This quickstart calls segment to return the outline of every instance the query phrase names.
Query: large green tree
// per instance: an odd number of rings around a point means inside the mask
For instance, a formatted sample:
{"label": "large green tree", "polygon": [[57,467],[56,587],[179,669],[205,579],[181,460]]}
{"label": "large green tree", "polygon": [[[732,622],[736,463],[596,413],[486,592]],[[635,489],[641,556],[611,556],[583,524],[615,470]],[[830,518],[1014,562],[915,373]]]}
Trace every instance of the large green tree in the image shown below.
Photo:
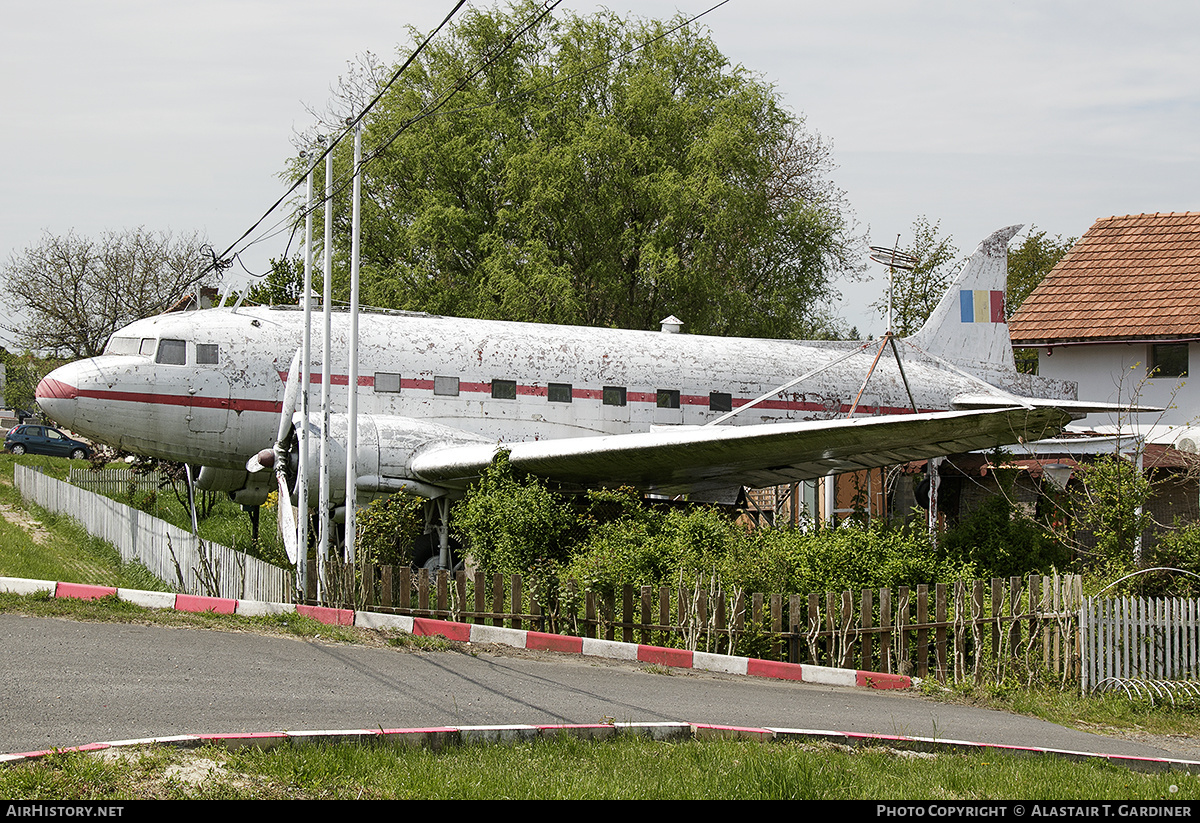
{"label": "large green tree", "polygon": [[[303,298],[304,290],[304,260],[300,258],[272,258],[270,262],[270,271],[259,281],[252,284],[247,291],[246,299],[252,303],[264,305],[300,305]],[[319,305],[320,301],[319,295],[322,288],[321,272],[317,270],[314,274],[313,289],[318,296],[314,301],[314,305]]]}
{"label": "large green tree", "polygon": [[[1031,225],[1028,233],[1019,246],[1008,249],[1008,272],[1006,288],[1006,316],[1011,317],[1025,300],[1075,243],[1076,237],[1064,239],[1059,235],[1050,238],[1045,231],[1039,231],[1035,225]],[[1036,374],[1038,363],[1037,350],[1029,348],[1018,348],[1013,351],[1017,368],[1022,373]]]}
{"label": "large green tree", "polygon": [[1031,225],[1028,233],[1019,245],[1009,249],[1006,306],[1007,316],[1011,317],[1024,301],[1075,243],[1077,238],[1071,237],[1064,240],[1060,234],[1050,238],[1045,231],[1038,230],[1037,225]]}
{"label": "large green tree", "polygon": [[[517,34],[543,6],[521,1],[507,10],[470,10],[399,77],[364,121],[363,300],[376,305],[476,317],[654,329],[668,313],[682,317],[689,332],[790,337],[828,332],[827,307],[835,277],[854,272],[859,249],[843,193],[830,184],[830,147],[786,107],[770,86],[724,57],[703,28],[599,15],[544,17],[522,34]],[[349,242],[348,186],[341,186],[336,213],[338,270],[344,279]],[[337,176],[345,180],[351,140],[338,145]],[[461,88],[435,116],[420,116],[455,85]],[[347,101],[361,99],[362,88],[351,85],[343,91]]]}

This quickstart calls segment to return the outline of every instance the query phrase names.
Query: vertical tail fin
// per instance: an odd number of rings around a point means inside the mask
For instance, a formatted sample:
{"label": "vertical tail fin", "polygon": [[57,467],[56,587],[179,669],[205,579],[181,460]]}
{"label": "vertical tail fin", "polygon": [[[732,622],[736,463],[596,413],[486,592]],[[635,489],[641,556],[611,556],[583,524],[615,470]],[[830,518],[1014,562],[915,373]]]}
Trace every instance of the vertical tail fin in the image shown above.
{"label": "vertical tail fin", "polygon": [[1007,274],[1007,244],[1022,226],[1015,225],[998,230],[982,242],[967,260],[956,279],[920,330],[908,339],[920,349],[972,372],[1016,372],[1005,314],[1005,294]]}

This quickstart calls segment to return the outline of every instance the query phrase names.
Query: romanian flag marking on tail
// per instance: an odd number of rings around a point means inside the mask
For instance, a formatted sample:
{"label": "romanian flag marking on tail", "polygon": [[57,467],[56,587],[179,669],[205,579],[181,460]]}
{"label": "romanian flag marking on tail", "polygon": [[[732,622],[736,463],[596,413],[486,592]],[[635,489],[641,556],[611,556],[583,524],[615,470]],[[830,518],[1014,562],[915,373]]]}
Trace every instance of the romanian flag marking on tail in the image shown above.
{"label": "romanian flag marking on tail", "polygon": [[1004,298],[1006,293],[1002,290],[960,290],[960,299],[961,319],[962,323],[1005,323]]}

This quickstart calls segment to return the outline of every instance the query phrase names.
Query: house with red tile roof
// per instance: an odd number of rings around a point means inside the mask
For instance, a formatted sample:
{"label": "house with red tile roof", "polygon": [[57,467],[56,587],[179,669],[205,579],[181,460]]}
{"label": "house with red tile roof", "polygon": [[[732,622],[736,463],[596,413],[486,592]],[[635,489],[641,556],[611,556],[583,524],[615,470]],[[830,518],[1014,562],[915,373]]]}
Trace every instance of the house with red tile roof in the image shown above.
{"label": "house with red tile roof", "polygon": [[[1159,417],[1143,414],[1124,422],[1167,424],[1177,428],[1200,424],[1200,212],[1115,216],[1096,221],[1009,319],[1009,334],[1014,347],[1036,347],[1040,376],[1076,381],[1081,399],[1170,407]],[[1092,414],[1085,422],[1092,426],[1117,423]],[[1196,380],[1188,380],[1191,370],[1197,371]]]}

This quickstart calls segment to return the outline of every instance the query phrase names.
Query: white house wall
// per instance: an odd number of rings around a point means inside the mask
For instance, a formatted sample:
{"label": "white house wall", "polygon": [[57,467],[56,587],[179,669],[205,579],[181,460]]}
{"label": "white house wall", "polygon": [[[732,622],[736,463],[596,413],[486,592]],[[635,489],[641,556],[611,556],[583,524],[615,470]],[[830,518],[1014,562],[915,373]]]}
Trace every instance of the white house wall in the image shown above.
{"label": "white house wall", "polygon": [[[1147,377],[1150,347],[1147,343],[1112,343],[1039,348],[1039,375],[1046,377],[1078,382],[1078,397],[1098,401],[1166,407],[1163,413],[1137,415],[1133,421],[1143,425],[1164,424],[1175,426],[1197,425],[1200,421],[1200,379],[1169,377]],[[1076,424],[1088,426],[1128,424],[1130,419],[1121,420],[1115,415],[1092,414]],[[1189,365],[1192,370],[1200,369],[1200,344],[1190,343],[1189,348]]]}

